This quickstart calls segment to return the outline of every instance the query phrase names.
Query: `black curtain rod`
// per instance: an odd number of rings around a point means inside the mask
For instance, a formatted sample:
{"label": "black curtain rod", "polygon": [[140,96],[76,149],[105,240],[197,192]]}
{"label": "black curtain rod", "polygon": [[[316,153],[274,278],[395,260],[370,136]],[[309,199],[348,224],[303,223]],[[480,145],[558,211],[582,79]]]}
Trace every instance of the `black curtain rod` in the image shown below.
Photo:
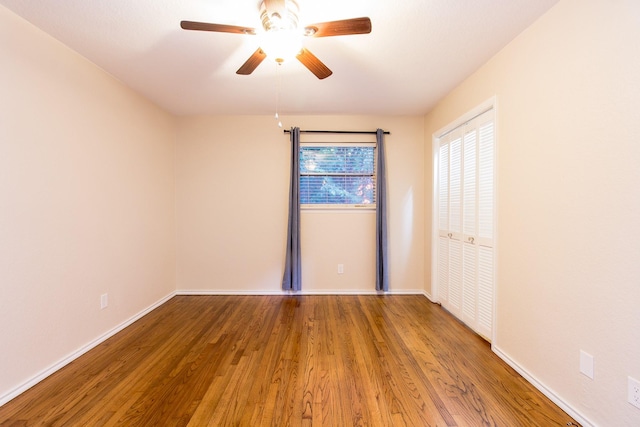
{"label": "black curtain rod", "polygon": [[[343,134],[375,134],[378,132],[376,131],[340,131],[320,130],[300,130],[300,133],[320,133]],[[290,133],[291,131],[286,129],[282,132],[286,133]],[[382,133],[386,134],[390,134],[389,130]]]}

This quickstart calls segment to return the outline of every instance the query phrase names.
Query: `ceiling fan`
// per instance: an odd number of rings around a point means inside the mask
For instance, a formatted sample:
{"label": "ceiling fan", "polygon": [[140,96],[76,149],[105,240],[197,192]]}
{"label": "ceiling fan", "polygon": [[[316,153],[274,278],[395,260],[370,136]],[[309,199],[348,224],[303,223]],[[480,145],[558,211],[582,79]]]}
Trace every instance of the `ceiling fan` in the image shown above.
{"label": "ceiling fan", "polygon": [[[323,37],[362,34],[367,34],[371,32],[371,22],[369,18],[365,17],[325,22],[309,25],[303,28],[298,28],[298,19],[299,7],[296,0],[263,0],[260,5],[260,17],[264,32],[263,46],[258,48],[235,73],[249,76],[268,55],[275,57],[276,62],[282,63],[285,59],[286,54],[280,53],[278,49],[291,49],[296,58],[320,80],[330,76],[332,72],[328,67],[307,49],[302,46],[302,37]],[[221,24],[186,21],[180,21],[181,29],[229,33],[245,35],[255,35],[259,33],[255,28]]]}

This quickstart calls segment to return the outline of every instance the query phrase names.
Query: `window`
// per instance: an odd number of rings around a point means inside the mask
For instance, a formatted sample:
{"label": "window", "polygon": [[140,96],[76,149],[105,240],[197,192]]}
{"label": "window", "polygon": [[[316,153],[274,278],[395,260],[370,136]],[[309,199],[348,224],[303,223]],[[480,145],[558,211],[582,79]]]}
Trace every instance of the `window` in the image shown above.
{"label": "window", "polygon": [[303,207],[366,207],[375,208],[375,144],[365,143],[331,144],[305,143],[300,147],[300,202]]}

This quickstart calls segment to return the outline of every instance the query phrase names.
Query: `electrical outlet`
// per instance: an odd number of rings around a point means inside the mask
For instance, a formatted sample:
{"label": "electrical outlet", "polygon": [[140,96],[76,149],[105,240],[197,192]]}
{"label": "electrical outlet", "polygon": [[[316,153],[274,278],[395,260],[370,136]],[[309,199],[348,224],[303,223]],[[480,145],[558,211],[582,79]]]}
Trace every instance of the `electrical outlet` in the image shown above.
{"label": "electrical outlet", "polygon": [[344,264],[338,264],[337,270],[338,274],[343,274],[344,272]]}
{"label": "electrical outlet", "polygon": [[106,294],[102,294],[100,298],[100,308],[103,309],[107,308],[108,304],[108,294],[104,293]]}
{"label": "electrical outlet", "polygon": [[640,381],[637,380],[631,377],[628,377],[628,402],[640,409]]}

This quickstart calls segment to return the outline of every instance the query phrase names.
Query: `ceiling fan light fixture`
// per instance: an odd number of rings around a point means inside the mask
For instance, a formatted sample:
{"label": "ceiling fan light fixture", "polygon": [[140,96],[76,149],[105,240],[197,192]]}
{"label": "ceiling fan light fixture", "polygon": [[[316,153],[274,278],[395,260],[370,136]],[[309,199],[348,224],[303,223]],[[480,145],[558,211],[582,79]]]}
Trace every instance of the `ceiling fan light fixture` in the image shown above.
{"label": "ceiling fan light fixture", "polygon": [[302,34],[297,30],[292,30],[280,29],[266,32],[262,34],[262,39],[260,43],[261,47],[268,57],[273,59],[277,62],[284,62],[295,58],[298,53],[302,50]]}

